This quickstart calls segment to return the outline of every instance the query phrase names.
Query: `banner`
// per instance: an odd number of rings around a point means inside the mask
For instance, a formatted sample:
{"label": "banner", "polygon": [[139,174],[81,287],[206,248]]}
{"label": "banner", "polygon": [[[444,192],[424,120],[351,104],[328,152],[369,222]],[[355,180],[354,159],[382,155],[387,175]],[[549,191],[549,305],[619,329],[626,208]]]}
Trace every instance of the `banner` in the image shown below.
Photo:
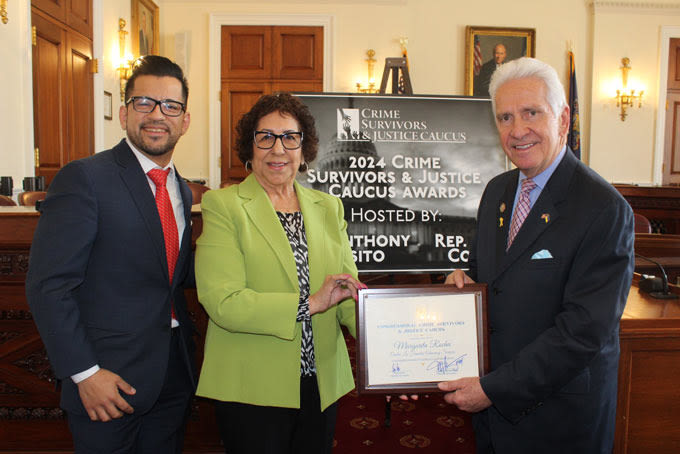
{"label": "banner", "polygon": [[299,175],[298,180],[302,185],[326,192],[342,199],[344,205],[349,237],[358,269],[362,272],[442,272],[457,268],[466,268],[475,226],[476,213],[483,190],[491,178],[507,169],[507,161],[499,142],[489,99],[440,97],[327,94],[299,94],[315,118],[319,137],[319,153],[307,172]]}

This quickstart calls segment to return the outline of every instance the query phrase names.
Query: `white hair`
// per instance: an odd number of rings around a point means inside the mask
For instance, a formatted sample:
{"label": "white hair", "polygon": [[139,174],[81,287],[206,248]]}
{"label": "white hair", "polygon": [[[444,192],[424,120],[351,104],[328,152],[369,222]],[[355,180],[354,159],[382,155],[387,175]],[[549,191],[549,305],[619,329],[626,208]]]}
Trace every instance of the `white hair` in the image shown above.
{"label": "white hair", "polygon": [[560,81],[555,69],[549,65],[539,60],[533,58],[523,57],[504,64],[494,72],[491,78],[489,86],[489,91],[492,101],[492,105],[494,116],[496,115],[496,92],[504,84],[513,80],[534,77],[542,80],[545,84],[547,91],[546,97],[552,111],[557,119],[563,110],[567,105],[564,87]]}

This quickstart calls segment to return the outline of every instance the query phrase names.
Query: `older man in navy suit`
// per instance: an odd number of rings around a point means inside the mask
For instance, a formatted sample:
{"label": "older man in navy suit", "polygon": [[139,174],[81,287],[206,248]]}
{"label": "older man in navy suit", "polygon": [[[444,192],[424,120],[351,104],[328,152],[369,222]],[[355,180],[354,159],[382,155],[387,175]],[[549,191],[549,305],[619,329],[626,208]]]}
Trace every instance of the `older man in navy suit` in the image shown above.
{"label": "older man in navy suit", "polygon": [[41,207],[41,215],[33,242],[26,285],[28,301],[57,378],[62,380],[61,406],[66,410],[76,453],[181,453],[186,417],[195,386],[192,328],[182,288],[193,279],[190,224],[191,192],[173,166],[172,155],[178,139],[185,133],[191,120],[186,110],[188,88],[180,67],[164,57],[149,56],[138,61],[126,86],[125,101],[119,112],[120,121],[128,136],[112,149],[66,165],[56,176]]}
{"label": "older man in navy suit", "polygon": [[457,270],[446,279],[460,287],[473,280],[488,284],[490,372],[483,377],[469,377],[439,384],[447,401],[472,413],[478,453],[612,453],[617,395],[617,371],[619,352],[619,323],[627,298],[634,265],[634,225],[632,209],[611,185],[575,158],[565,143],[570,119],[563,88],[554,69],[536,59],[522,58],[502,65],[492,76],[490,91],[503,150],[517,168],[493,179],[486,188],[478,210],[476,244],[472,247],[469,273]]}

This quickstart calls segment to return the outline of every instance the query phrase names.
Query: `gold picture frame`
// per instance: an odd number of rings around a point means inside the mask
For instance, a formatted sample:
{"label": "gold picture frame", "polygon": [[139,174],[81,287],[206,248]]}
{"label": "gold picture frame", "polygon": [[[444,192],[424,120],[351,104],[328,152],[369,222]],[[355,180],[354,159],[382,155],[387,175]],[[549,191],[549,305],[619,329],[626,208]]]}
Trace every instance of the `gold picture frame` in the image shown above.
{"label": "gold picture frame", "polygon": [[132,50],[135,57],[147,55],[159,55],[159,7],[151,0],[131,0],[131,26]]}
{"label": "gold picture frame", "polygon": [[[535,29],[529,28],[506,28],[479,26],[466,26],[465,58],[465,95],[488,97],[488,85],[490,77],[501,59],[501,64],[524,56],[535,57]],[[495,55],[498,47],[498,56]]]}

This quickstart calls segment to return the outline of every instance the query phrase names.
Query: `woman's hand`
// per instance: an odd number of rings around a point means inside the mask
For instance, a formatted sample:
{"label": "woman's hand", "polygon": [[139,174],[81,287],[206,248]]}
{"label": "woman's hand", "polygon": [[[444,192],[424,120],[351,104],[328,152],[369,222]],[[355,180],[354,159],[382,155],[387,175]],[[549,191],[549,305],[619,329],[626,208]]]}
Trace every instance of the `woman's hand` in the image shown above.
{"label": "woman's hand", "polygon": [[345,299],[351,297],[357,300],[357,294],[358,290],[368,288],[367,286],[348,274],[336,274],[334,275],[327,275],[320,289],[309,297],[309,303],[310,315],[324,311]]}

